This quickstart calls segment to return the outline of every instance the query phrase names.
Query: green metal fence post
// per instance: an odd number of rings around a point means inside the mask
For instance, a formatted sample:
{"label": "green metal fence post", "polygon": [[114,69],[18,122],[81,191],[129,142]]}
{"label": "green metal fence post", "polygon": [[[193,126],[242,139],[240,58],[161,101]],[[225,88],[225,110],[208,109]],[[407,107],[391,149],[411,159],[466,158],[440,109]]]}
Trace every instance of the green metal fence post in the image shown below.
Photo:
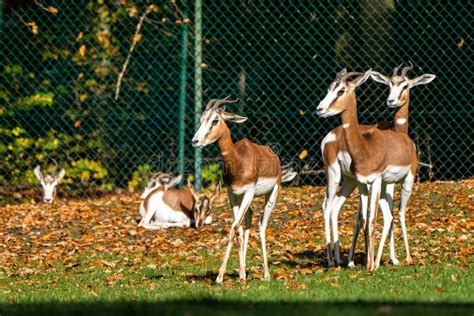
{"label": "green metal fence post", "polygon": [[[195,0],[195,49],[194,56],[195,61],[194,65],[195,77],[194,75],[195,83],[195,96],[194,121],[195,131],[199,127],[202,108],[202,70],[201,66],[202,62],[202,0]],[[201,188],[201,175],[202,157],[202,153],[200,148],[195,148],[194,154],[195,162],[195,190],[200,192]]]}
{"label": "green metal fence post", "polygon": [[[182,176],[184,172],[185,146],[185,117],[186,95],[186,87],[187,75],[186,71],[187,65],[187,54],[188,38],[189,28],[187,23],[184,23],[182,31],[182,43],[181,54],[180,77],[179,114],[179,128],[178,147],[179,145],[178,154],[178,174]],[[187,16],[186,12],[184,12],[185,19]]]}

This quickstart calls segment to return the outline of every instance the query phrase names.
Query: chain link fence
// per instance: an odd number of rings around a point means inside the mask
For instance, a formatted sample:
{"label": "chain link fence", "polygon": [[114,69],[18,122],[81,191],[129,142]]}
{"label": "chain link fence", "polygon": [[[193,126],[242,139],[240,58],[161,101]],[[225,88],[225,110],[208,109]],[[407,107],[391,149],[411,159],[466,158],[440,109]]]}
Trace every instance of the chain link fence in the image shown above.
{"label": "chain link fence", "polygon": [[[32,172],[36,165],[51,169],[55,159],[67,172],[60,192],[69,195],[94,195],[119,189],[140,190],[151,172],[164,171],[192,174],[194,170],[194,152],[190,142],[195,128],[195,104],[202,97],[204,107],[208,99],[230,95],[240,100],[228,110],[250,117],[244,124],[231,126],[234,140],[245,137],[258,143],[271,144],[284,162],[292,161],[300,173],[298,184],[324,184],[323,165],[319,145],[323,137],[340,122],[338,118],[321,120],[313,113],[336,72],[345,67],[352,71],[364,71],[370,68],[388,75],[401,62],[413,62],[415,66],[408,76],[434,73],[438,77],[431,84],[412,89],[410,104],[410,134],[420,150],[420,180],[469,178],[473,176],[471,75],[472,55],[472,3],[461,1],[434,2],[428,1],[203,1],[202,6],[194,7],[199,1],[40,1],[2,1],[1,12],[2,33],[0,99],[0,194],[4,197],[29,197],[39,184]],[[369,124],[392,118],[393,113],[384,105],[389,93],[387,87],[369,80],[359,92],[359,120]],[[203,149],[202,177],[205,184],[217,178],[219,149],[212,145]],[[202,32],[202,53],[195,44],[197,32]],[[202,13],[202,25],[194,23],[196,11]],[[195,74],[202,70],[202,83]]]}

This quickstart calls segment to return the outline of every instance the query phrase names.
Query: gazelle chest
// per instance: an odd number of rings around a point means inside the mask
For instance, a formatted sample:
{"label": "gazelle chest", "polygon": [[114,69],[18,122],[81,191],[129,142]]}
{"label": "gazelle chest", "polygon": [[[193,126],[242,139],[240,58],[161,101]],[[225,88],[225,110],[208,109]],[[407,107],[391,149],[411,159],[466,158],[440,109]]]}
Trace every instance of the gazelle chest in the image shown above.
{"label": "gazelle chest", "polygon": [[338,151],[337,155],[337,159],[339,163],[341,169],[341,173],[345,176],[348,176],[353,178],[354,176],[353,172],[351,170],[352,159],[349,153],[344,151]]}

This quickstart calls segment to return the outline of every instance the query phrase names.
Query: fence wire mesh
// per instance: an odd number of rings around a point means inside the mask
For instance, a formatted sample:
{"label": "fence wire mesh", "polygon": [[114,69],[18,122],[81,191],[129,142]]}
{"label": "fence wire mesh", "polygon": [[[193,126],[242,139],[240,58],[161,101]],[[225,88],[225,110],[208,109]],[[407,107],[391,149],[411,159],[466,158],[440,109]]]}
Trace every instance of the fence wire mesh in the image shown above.
{"label": "fence wire mesh", "polygon": [[[93,195],[119,189],[140,190],[151,172],[163,171],[193,173],[194,155],[191,140],[195,128],[194,123],[196,87],[195,74],[198,66],[202,72],[202,97],[204,104],[210,99],[230,95],[240,100],[228,110],[250,117],[246,123],[231,127],[234,139],[246,137],[258,143],[272,144],[283,161],[293,161],[301,173],[298,179],[299,184],[318,184],[324,182],[320,145],[322,138],[340,122],[338,118],[321,120],[313,113],[336,72],[345,67],[354,71],[364,71],[370,68],[388,75],[401,62],[412,62],[416,66],[408,75],[413,77],[426,73],[436,74],[436,81],[411,90],[410,109],[410,135],[419,147],[420,161],[432,167],[421,166],[420,180],[469,178],[473,176],[471,75],[472,55],[472,2],[468,1],[262,1],[202,1],[202,26],[194,23],[195,1],[22,1],[1,1],[2,61],[0,91],[0,151],[1,155],[0,192],[2,196],[28,197],[38,184],[32,170],[37,165],[51,169],[54,158],[67,172],[60,192],[71,195]],[[360,122],[371,124],[390,119],[394,114],[384,105],[389,93],[386,86],[368,81],[358,94]],[[203,158],[211,163],[202,165],[203,183],[216,179],[217,145],[203,148]],[[196,50],[194,46],[196,28],[202,28],[202,62],[195,65]],[[116,89],[122,73],[120,92]]]}

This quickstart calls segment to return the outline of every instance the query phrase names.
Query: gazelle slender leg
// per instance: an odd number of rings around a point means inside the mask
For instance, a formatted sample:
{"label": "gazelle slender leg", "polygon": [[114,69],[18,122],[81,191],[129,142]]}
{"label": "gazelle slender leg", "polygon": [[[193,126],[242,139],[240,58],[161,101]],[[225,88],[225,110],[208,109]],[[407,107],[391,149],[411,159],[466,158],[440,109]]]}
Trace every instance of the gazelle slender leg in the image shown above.
{"label": "gazelle slender leg", "polygon": [[340,181],[341,175],[339,163],[335,162],[327,168],[326,175],[327,173],[327,184],[326,188],[325,199],[323,203],[324,225],[326,241],[326,245],[327,257],[328,266],[334,266],[333,255],[331,249],[331,244],[330,221],[333,206],[337,198],[336,195],[337,191]]}
{"label": "gazelle slender leg", "polygon": [[345,178],[334,202],[331,212],[332,227],[334,247],[334,251],[335,261],[336,265],[342,265],[342,261],[340,258],[340,247],[338,233],[338,215],[340,211],[348,196],[352,193],[355,188],[357,184],[356,180],[349,178]]}
{"label": "gazelle slender leg", "polygon": [[362,183],[358,183],[359,195],[359,209],[354,230],[351,246],[348,257],[348,267],[352,268],[355,266],[354,261],[354,255],[355,249],[357,242],[358,236],[362,227],[364,227],[367,219],[368,199],[368,186]]}
{"label": "gazelle slender leg", "polygon": [[263,259],[263,265],[264,279],[269,281],[270,275],[268,265],[266,246],[266,228],[271,214],[276,204],[276,200],[278,193],[278,183],[273,189],[271,193],[265,196],[265,205],[263,213],[259,225],[259,231],[261,242],[262,253]]}
{"label": "gazelle slender leg", "polygon": [[381,178],[377,177],[371,185],[370,210],[370,212],[367,223],[366,235],[366,239],[368,239],[368,245],[366,255],[366,267],[369,271],[373,271],[375,262],[374,258],[375,242],[375,227],[377,215],[379,204],[380,193],[382,182]]}
{"label": "gazelle slender leg", "polygon": [[402,229],[403,236],[406,252],[406,260],[408,264],[412,264],[413,262],[409,249],[408,238],[406,227],[405,219],[406,207],[411,195],[413,187],[414,181],[414,176],[410,171],[403,181],[401,187],[401,194],[399,210],[399,214],[400,222]]}
{"label": "gazelle slender leg", "polygon": [[[228,196],[232,211],[232,213],[234,220],[235,220],[238,214],[239,209],[241,201],[242,201],[242,196],[239,196],[232,194],[231,190],[227,190]],[[243,249],[243,228],[239,225],[238,232],[238,237],[239,247],[238,251],[239,257],[239,266],[242,267],[243,263],[243,253],[242,255]]]}
{"label": "gazelle slender leg", "polygon": [[223,262],[220,268],[219,273],[216,279],[216,283],[223,283],[223,277],[225,273],[228,261],[232,247],[233,238],[235,237],[235,232],[241,223],[247,210],[248,209],[253,198],[255,194],[255,186],[254,188],[249,189],[245,192],[240,205],[238,213],[231,227],[229,234],[229,238],[228,243]]}
{"label": "gazelle slender leg", "polygon": [[379,204],[383,214],[383,229],[381,239],[379,245],[377,256],[375,262],[375,269],[379,269],[381,257],[383,252],[384,244],[393,222],[393,218],[388,201],[386,199],[386,194],[387,184],[382,181]]}
{"label": "gazelle slender leg", "polygon": [[143,217],[138,225],[138,227],[145,227],[145,225],[150,225],[152,219],[155,214],[156,210],[155,208],[149,207],[145,214],[145,216]]}
{"label": "gazelle slender leg", "polygon": [[393,265],[399,265],[399,262],[396,256],[396,252],[394,236],[394,225],[393,218],[394,214],[393,201],[393,197],[395,184],[391,183],[386,185],[386,194],[385,194],[387,202],[389,206],[392,216],[392,221],[390,225],[390,231],[389,229],[390,239],[390,255],[391,261]]}
{"label": "gazelle slender leg", "polygon": [[245,215],[245,227],[243,244],[242,257],[243,259],[241,260],[240,267],[239,276],[241,280],[245,280],[246,278],[246,257],[250,232],[252,221],[252,215],[253,213],[251,208],[249,208]]}

